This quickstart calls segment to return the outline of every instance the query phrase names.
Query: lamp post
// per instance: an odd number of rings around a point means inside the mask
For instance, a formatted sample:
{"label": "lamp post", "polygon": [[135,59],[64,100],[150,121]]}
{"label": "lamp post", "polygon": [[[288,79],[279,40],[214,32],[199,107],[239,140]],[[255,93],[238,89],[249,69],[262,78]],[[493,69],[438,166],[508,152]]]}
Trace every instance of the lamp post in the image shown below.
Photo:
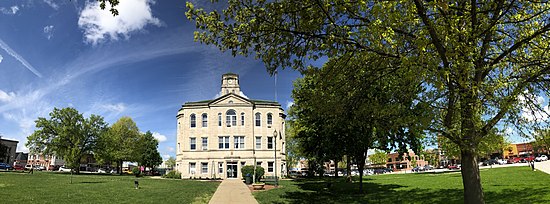
{"label": "lamp post", "polygon": [[277,167],[276,169],[277,165],[276,161],[277,157],[276,148],[277,141],[276,143],[277,136],[277,132],[275,129],[273,133],[274,139],[274,166],[275,182],[275,187],[279,186],[278,185],[277,172]]}

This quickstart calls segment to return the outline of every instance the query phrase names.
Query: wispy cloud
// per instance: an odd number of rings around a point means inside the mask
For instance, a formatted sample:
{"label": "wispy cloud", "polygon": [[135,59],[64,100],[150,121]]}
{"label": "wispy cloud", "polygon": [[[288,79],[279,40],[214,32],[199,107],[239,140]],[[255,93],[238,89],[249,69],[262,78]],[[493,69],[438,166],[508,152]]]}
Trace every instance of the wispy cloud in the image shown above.
{"label": "wispy cloud", "polygon": [[16,14],[19,10],[19,7],[17,6],[13,6],[9,8],[0,7],[0,12],[2,12],[4,14],[8,15],[12,15]]}
{"label": "wispy cloud", "polygon": [[294,106],[294,102],[292,101],[286,101],[286,105],[285,106],[287,111],[293,104]]}
{"label": "wispy cloud", "polygon": [[121,36],[127,39],[129,38],[131,33],[142,30],[146,26],[150,24],[158,26],[162,25],[161,21],[153,16],[151,10],[150,5],[155,3],[151,0],[136,0],[132,1],[121,1],[117,8],[119,12],[119,16],[114,16],[107,10],[101,10],[97,1],[87,2],[85,7],[80,14],[78,22],[79,27],[84,30],[84,37],[86,42],[93,44],[97,44],[108,39],[117,40]]}
{"label": "wispy cloud", "polygon": [[15,98],[15,93],[11,92],[8,93],[2,90],[0,90],[0,102],[9,102]]}
{"label": "wispy cloud", "polygon": [[164,135],[157,132],[153,132],[153,137],[158,140],[159,143],[163,142],[167,140],[167,137]]}
{"label": "wispy cloud", "polygon": [[54,26],[52,25],[47,25],[49,26],[45,26],[43,29],[43,31],[47,39],[50,40],[53,36]]}
{"label": "wispy cloud", "polygon": [[0,48],[1,48],[21,63],[29,70],[37,76],[42,78],[42,74],[36,70],[33,66],[20,55],[11,48],[1,39],[0,40]]}
{"label": "wispy cloud", "polygon": [[55,10],[58,10],[59,9],[59,5],[57,4],[52,0],[44,0],[45,3],[49,5],[49,6]]}
{"label": "wispy cloud", "polygon": [[167,151],[173,153],[175,152],[175,148],[173,147],[167,147]]}
{"label": "wispy cloud", "polygon": [[0,64],[2,62],[3,58],[2,54],[1,56],[0,54]]}

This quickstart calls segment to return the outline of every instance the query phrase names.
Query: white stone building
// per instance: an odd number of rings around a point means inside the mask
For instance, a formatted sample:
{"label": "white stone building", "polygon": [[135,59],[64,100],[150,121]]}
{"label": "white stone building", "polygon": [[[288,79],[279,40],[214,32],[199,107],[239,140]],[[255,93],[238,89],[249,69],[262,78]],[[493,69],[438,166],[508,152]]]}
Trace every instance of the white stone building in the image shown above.
{"label": "white stone building", "polygon": [[274,175],[277,171],[277,176],[286,171],[284,142],[285,138],[285,114],[279,103],[272,101],[256,100],[248,99],[240,90],[238,74],[227,73],[222,76],[220,97],[210,100],[191,102],[186,102],[178,112],[177,121],[176,169],[181,172],[183,178],[197,177],[206,178],[242,178],[240,168],[245,165],[251,165],[255,163],[263,167],[267,176]]}

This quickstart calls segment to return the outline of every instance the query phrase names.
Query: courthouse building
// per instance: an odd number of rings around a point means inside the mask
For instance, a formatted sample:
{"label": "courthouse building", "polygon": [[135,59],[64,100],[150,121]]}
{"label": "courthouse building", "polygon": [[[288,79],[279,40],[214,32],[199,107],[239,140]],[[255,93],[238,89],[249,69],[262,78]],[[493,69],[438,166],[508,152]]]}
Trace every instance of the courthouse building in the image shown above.
{"label": "courthouse building", "polygon": [[285,114],[279,103],[271,101],[249,99],[241,92],[239,84],[239,75],[231,73],[222,75],[220,96],[212,100],[193,102],[186,102],[178,112],[177,117],[177,125],[176,168],[181,173],[183,178],[197,177],[206,178],[241,178],[241,166],[255,164],[261,166],[265,169],[265,176],[274,175],[277,171],[277,176],[286,171],[285,156]]}

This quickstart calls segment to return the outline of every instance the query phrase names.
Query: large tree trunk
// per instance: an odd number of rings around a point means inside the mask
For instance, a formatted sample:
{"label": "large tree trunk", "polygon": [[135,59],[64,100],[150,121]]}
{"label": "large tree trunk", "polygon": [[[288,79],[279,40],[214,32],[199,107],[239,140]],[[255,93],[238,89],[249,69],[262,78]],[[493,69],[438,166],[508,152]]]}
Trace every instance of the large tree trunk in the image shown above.
{"label": "large tree trunk", "polygon": [[469,150],[462,150],[461,153],[462,166],[461,169],[464,191],[464,204],[484,204],[483,192],[480,179],[479,167],[477,161],[477,159],[474,152]]}
{"label": "large tree trunk", "polygon": [[358,158],[357,162],[359,173],[359,180],[360,184],[359,187],[360,187],[359,191],[361,194],[364,193],[363,186],[363,179],[362,181],[364,167],[365,165],[366,156],[368,149],[364,151],[366,152],[361,154],[360,158]]}

